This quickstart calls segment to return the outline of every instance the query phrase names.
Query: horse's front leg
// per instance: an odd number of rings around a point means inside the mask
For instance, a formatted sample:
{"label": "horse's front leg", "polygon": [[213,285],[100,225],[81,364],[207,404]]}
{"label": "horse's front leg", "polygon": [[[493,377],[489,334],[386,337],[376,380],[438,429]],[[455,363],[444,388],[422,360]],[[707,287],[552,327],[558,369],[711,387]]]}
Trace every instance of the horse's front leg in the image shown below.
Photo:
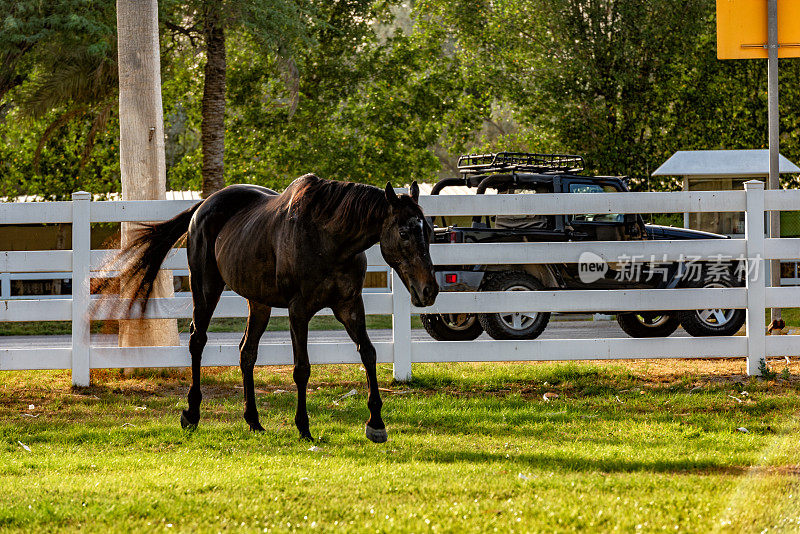
{"label": "horse's front leg", "polygon": [[387,441],[388,435],[381,416],[382,402],[380,396],[376,374],[376,351],[368,336],[365,320],[365,313],[362,299],[360,293],[355,297],[345,301],[335,307],[334,312],[337,318],[344,326],[359,351],[366,373],[369,392],[367,404],[370,412],[370,417],[366,424],[365,431],[367,438],[376,443],[382,443]]}
{"label": "horse's front leg", "polygon": [[310,431],[306,402],[308,381],[310,376],[310,365],[307,347],[308,335],[308,325],[310,318],[304,310],[300,310],[295,307],[289,306],[289,317],[294,359],[294,369],[293,376],[297,389],[297,409],[295,419],[296,426],[300,434],[300,438],[304,440],[313,441]]}

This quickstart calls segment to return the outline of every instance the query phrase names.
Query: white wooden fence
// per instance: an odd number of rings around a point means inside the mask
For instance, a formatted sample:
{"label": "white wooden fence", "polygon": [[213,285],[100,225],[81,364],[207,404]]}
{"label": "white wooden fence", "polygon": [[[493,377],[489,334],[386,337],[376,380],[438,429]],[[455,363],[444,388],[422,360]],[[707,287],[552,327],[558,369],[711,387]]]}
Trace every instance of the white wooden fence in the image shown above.
{"label": "white wooden fence", "polygon": [[[393,362],[395,379],[409,379],[413,362],[447,362],[746,357],[748,374],[758,374],[759,362],[769,356],[800,356],[800,336],[765,336],[765,307],[796,307],[800,302],[800,287],[766,288],[765,259],[800,259],[800,239],[764,239],[765,210],[794,210],[800,206],[800,191],[765,191],[762,182],[752,181],[745,184],[745,191],[652,193],[560,194],[421,197],[420,202],[427,215],[497,215],[589,213],[638,213],[744,211],[747,217],[745,239],[718,240],[476,244],[432,245],[432,257],[436,264],[496,264],[577,263],[582,252],[590,251],[613,263],[635,255],[676,260],[692,257],[707,259],[747,257],[751,276],[744,288],[718,289],[539,291],[534,296],[524,292],[441,293],[432,308],[412,307],[408,292],[393,272],[390,292],[363,294],[367,313],[393,315],[393,342],[375,342],[379,362]],[[194,201],[120,201],[90,202],[90,194],[78,191],[71,202],[25,203],[0,203],[0,224],[72,223],[73,250],[0,252],[0,273],[71,271],[73,282],[73,298],[0,300],[0,321],[72,320],[72,348],[0,349],[0,370],[39,369],[71,369],[75,385],[89,385],[91,368],[190,366],[188,347],[91,347],[88,312],[90,306],[89,275],[100,268],[108,252],[90,250],[90,223],[164,220],[189,207]],[[670,310],[674,309],[747,308],[747,336],[704,338],[596,339],[557,339],[522,341],[475,341],[469,342],[411,341],[411,313],[546,311],[568,312]],[[353,343],[312,343],[308,345],[312,363],[360,363]],[[146,316],[152,318],[191,317],[191,298],[185,295],[154,300]],[[208,344],[203,355],[204,366],[238,365],[238,347]],[[290,345],[261,343],[257,365],[292,364]],[[246,301],[238,296],[222,296],[215,317],[244,317],[247,312]],[[165,261],[164,269],[187,269],[185,250],[178,249]],[[376,246],[367,252],[370,266],[386,266]],[[286,310],[275,310],[274,316],[286,316]],[[108,315],[97,315],[93,319],[109,319]]]}

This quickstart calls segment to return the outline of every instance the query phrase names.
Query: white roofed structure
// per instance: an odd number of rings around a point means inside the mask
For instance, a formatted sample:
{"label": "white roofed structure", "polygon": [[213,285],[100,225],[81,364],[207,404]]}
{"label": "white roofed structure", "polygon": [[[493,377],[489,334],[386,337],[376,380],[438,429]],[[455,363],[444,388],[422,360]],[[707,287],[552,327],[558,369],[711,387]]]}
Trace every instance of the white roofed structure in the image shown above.
{"label": "white roofed structure", "polygon": [[[759,179],[766,183],[769,173],[769,149],[743,149],[741,150],[710,150],[678,151],[652,173],[652,176],[682,176],[684,191],[741,190],[745,181]],[[721,212],[717,213],[684,213],[684,227],[730,235],[741,235],[744,230],[744,214],[735,212]],[[782,155],[778,157],[780,173],[800,173],[800,168]]]}
{"label": "white roofed structure", "polygon": [[[712,150],[678,151],[651,174],[655,176],[675,176],[740,177],[755,178],[769,176],[769,149],[747,149],[745,150]],[[780,154],[779,159],[779,173],[800,173],[800,168]]]}

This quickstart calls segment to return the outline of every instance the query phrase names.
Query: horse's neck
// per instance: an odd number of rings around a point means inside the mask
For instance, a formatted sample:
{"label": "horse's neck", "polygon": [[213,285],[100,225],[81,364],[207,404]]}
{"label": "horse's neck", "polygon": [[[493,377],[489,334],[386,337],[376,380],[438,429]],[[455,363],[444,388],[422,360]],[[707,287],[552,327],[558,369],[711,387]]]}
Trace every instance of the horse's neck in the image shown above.
{"label": "horse's neck", "polygon": [[339,249],[343,256],[354,256],[365,251],[379,242],[382,229],[386,215],[382,216],[376,216],[364,221],[357,227],[351,227],[347,229],[342,229],[336,236],[337,240],[340,244]]}

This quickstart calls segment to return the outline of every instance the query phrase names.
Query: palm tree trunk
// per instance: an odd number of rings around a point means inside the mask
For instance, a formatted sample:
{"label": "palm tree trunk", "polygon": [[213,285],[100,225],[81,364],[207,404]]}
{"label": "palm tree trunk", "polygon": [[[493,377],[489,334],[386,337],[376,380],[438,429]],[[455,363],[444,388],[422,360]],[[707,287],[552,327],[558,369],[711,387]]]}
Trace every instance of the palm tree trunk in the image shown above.
{"label": "palm tree trunk", "polygon": [[202,116],[201,135],[203,156],[202,177],[202,197],[204,198],[225,186],[224,173],[224,157],[226,78],[226,57],[224,23],[222,19],[222,3],[211,0],[205,3],[204,29],[206,45],[206,58],[204,88],[202,104]]}
{"label": "palm tree trunk", "polygon": [[[159,51],[157,0],[117,0],[120,137],[120,165],[123,200],[142,200],[165,199],[166,177]],[[120,321],[119,346],[158,346],[179,344],[176,321],[172,319]],[[166,297],[173,295],[171,271],[161,271],[152,296]],[[130,223],[123,223],[122,242],[123,247],[131,235]],[[121,294],[126,296],[126,288],[120,288]]]}

